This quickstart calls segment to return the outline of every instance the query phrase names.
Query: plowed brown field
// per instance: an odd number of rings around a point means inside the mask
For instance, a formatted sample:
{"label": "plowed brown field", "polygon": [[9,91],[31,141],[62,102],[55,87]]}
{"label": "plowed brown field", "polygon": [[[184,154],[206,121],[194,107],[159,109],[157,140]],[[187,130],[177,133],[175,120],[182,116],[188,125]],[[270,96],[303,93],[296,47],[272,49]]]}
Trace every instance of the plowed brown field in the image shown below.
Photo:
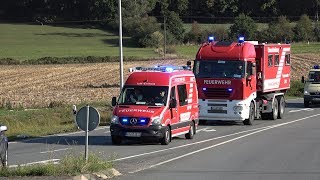
{"label": "plowed brown field", "polygon": [[[114,85],[119,85],[119,63],[111,62],[113,63],[81,64],[55,65],[23,65],[19,66],[13,65],[0,65],[0,81],[1,85],[0,92],[0,107],[8,103],[15,107],[22,107],[26,108],[35,107],[46,107],[53,102],[59,102],[70,104],[74,104],[82,102],[87,102],[104,101],[109,102],[112,96],[117,96],[119,93],[119,87]],[[308,70],[315,64],[320,62],[320,55],[310,54],[302,54],[300,55],[292,55],[292,72],[291,76],[292,80],[299,80],[302,75],[306,75]],[[143,66],[152,66],[156,64],[164,64],[185,65],[187,60],[167,60],[128,62],[124,62],[124,81],[129,74],[128,70],[130,67]],[[112,87],[96,88],[102,85],[110,86]]]}

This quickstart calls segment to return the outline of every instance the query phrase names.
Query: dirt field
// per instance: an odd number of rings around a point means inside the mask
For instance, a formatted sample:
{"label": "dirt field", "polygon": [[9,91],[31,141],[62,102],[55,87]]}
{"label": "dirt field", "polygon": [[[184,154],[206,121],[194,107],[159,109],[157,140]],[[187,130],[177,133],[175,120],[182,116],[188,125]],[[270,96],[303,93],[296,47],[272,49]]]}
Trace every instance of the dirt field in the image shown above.
{"label": "dirt field", "polygon": [[[99,64],[82,64],[60,65],[35,65],[13,66],[0,66],[0,81],[1,85],[0,92],[0,107],[8,105],[15,107],[33,108],[36,107],[47,107],[51,103],[59,103],[76,104],[81,102],[110,101],[112,96],[117,96],[119,93],[119,63],[103,63]],[[315,64],[320,63],[320,59],[319,55],[311,54],[304,54],[300,55],[292,55],[292,80],[299,80],[302,75],[306,75],[308,70]],[[185,65],[187,60],[164,60],[160,61],[151,61],[129,62],[124,62],[124,81],[129,74],[128,69],[131,67],[142,66],[152,66],[156,64],[164,64]]]}

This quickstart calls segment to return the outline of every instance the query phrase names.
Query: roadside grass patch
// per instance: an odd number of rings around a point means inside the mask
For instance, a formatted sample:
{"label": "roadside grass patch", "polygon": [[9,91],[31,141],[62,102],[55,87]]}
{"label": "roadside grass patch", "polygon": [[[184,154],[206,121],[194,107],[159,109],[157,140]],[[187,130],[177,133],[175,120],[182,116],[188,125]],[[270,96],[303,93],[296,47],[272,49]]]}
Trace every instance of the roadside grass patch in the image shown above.
{"label": "roadside grass patch", "polygon": [[[53,103],[52,108],[28,109],[0,109],[0,124],[6,125],[8,127],[8,131],[6,133],[10,141],[19,139],[24,138],[30,138],[61,133],[74,132],[78,130],[75,123],[71,105],[64,105]],[[97,102],[93,103],[87,103],[91,106],[97,108],[100,114],[100,126],[105,126],[110,124],[110,120],[111,116],[112,108],[107,102]],[[77,105],[78,110],[82,107],[86,105],[86,103],[84,103]]]}
{"label": "roadside grass patch", "polygon": [[35,176],[73,176],[81,174],[85,174],[98,172],[105,171],[113,167],[112,161],[108,161],[90,152],[88,156],[88,161],[86,164],[83,154],[79,155],[75,155],[70,153],[62,158],[59,164],[47,163],[49,164],[40,164],[24,166],[20,166],[12,168],[4,168],[0,170],[0,177]]}
{"label": "roadside grass patch", "polygon": [[290,88],[287,92],[286,95],[292,97],[303,97],[304,84],[299,81],[291,81]]}

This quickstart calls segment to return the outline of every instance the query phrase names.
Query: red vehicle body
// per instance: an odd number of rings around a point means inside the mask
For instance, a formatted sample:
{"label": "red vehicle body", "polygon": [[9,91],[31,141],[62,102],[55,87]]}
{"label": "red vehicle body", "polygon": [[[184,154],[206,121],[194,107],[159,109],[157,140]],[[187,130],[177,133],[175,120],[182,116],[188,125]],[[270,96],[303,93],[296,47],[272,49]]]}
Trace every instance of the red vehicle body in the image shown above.
{"label": "red vehicle body", "polygon": [[[192,72],[185,67],[175,67],[159,66],[155,68],[135,68],[134,72],[130,74],[122,90],[119,98],[117,102],[115,96],[113,99],[114,110],[110,128],[113,144],[120,144],[123,139],[151,139],[158,140],[164,145],[169,143],[172,137],[185,134],[186,138],[191,139],[196,132],[196,128],[198,124],[198,104],[196,80]],[[158,101],[158,94],[162,94],[162,100]],[[134,97],[140,100],[131,99]]]}
{"label": "red vehicle body", "polygon": [[285,107],[284,93],[290,88],[290,44],[261,44],[250,42],[210,42],[202,45],[197,53],[193,68],[197,83],[200,109],[199,116],[199,120],[213,120],[242,121],[247,125],[251,125],[254,119],[272,119],[283,118]]}

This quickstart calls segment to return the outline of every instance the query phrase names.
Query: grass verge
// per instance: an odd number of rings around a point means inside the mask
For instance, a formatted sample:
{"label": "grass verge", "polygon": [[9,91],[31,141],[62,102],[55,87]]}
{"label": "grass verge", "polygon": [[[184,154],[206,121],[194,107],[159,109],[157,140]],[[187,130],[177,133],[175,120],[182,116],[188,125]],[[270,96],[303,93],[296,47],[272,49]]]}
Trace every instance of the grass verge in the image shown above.
{"label": "grass verge", "polygon": [[61,159],[59,165],[51,163],[45,164],[41,164],[26,166],[20,166],[13,168],[5,168],[0,171],[0,177],[6,177],[29,176],[73,176],[81,174],[85,174],[98,172],[105,171],[112,168],[113,165],[111,161],[107,161],[101,158],[94,154],[89,154],[88,158],[88,162],[86,163],[82,155],[75,155],[70,153]]}
{"label": "grass verge", "polygon": [[[10,141],[19,139],[25,137],[37,137],[54,134],[61,133],[69,132],[73,132],[77,130],[75,123],[74,118],[72,111],[72,106],[62,105],[59,107],[48,108],[34,109],[15,109],[11,110],[5,109],[0,109],[0,124],[6,125],[8,128],[7,135]],[[109,124],[111,115],[111,108],[107,105],[100,102],[90,103],[89,105],[96,108],[99,111],[101,119],[100,120],[100,125],[105,125]],[[78,109],[86,105],[84,103],[77,105]]]}

